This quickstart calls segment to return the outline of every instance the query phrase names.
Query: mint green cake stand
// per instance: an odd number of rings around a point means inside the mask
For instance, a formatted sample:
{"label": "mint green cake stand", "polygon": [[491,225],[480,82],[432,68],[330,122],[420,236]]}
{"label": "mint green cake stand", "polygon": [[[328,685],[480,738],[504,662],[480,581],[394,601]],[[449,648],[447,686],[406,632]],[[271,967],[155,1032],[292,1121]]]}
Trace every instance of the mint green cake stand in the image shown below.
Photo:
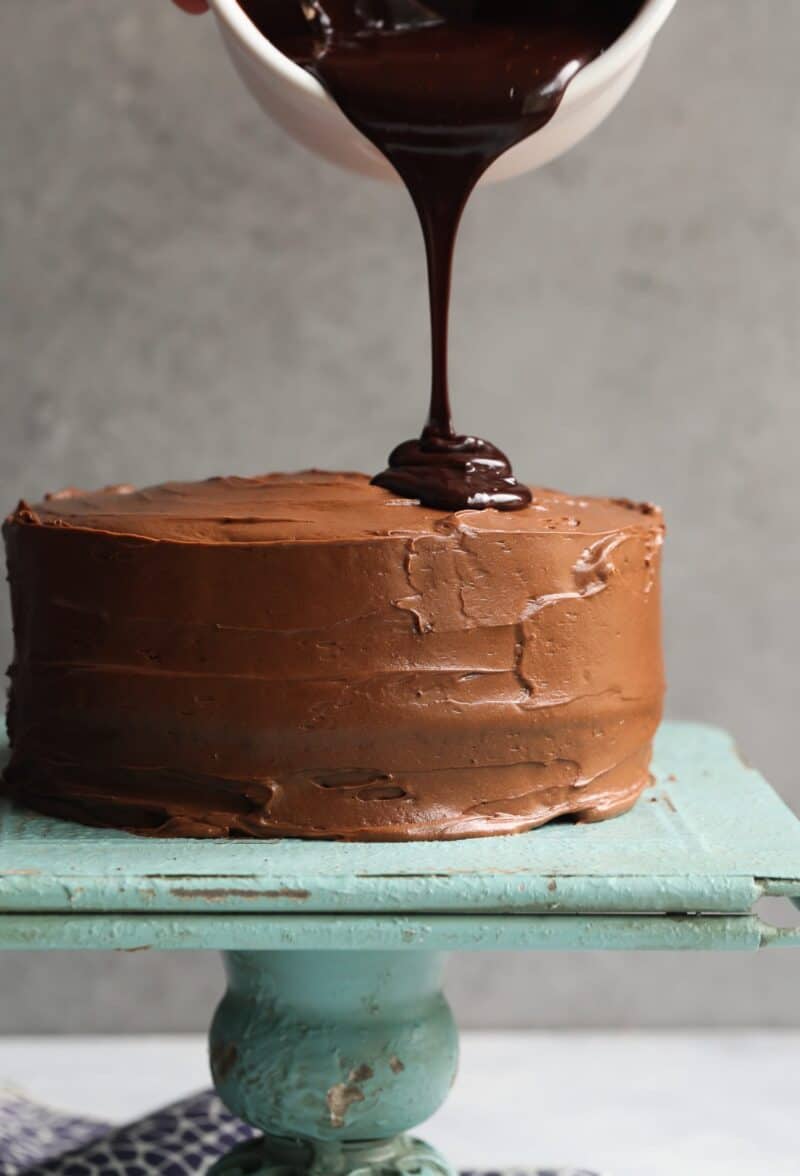
{"label": "mint green cake stand", "polygon": [[456,1076],[457,1031],[441,989],[443,952],[490,950],[740,950],[800,946],[800,930],[769,926],[752,908],[764,895],[800,900],[800,824],[760,776],[743,762],[729,736],[704,726],[667,723],[657,739],[655,783],[632,813],[616,821],[590,827],[558,824],[521,836],[446,843],[352,844],[288,841],[147,841],[119,833],[87,829],[6,807],[0,843],[0,947],[7,949],[223,950],[229,985],[211,1028],[211,1066],[217,1090],[230,1109],[265,1133],[255,1142],[239,1147],[217,1165],[218,1173],[339,1176],[450,1175],[450,1166],[432,1149],[407,1134],[442,1104]]}

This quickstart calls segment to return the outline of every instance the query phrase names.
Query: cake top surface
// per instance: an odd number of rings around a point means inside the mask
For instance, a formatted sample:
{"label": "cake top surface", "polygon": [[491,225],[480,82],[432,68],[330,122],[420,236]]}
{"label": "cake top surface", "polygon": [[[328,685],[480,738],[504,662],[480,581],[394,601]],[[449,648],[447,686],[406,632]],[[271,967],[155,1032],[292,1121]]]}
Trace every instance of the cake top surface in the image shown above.
{"label": "cake top surface", "polygon": [[365,540],[379,538],[406,538],[461,528],[479,532],[544,534],[548,532],[596,535],[638,526],[650,528],[660,523],[661,515],[655,506],[614,499],[577,497],[542,488],[532,488],[533,506],[511,513],[494,510],[467,510],[454,514],[427,508],[372,485],[364,474],[310,470],[292,474],[275,473],[257,477],[218,477],[199,482],[163,484],[138,490],[130,486],[108,487],[92,493],[72,488],[48,495],[36,506],[21,503],[8,521],[12,523],[97,531],[155,540],[214,544]]}

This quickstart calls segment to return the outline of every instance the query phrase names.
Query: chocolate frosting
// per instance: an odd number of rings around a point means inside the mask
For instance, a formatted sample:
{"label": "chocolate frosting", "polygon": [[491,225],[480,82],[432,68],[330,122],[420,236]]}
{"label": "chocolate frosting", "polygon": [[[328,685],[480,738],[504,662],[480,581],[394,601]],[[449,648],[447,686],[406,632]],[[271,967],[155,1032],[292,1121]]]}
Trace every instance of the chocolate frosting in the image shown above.
{"label": "chocolate frosting", "polygon": [[12,757],[5,779],[19,800],[48,813],[155,834],[195,836],[288,836],[391,840],[473,836],[525,830],[564,814],[591,821],[627,810],[647,783],[651,743],[663,706],[659,584],[662,520],[654,507],[533,490],[533,506],[511,515],[492,510],[444,513],[396,497],[359,474],[312,472],[87,493],[71,490],[17,510],[4,525],[16,641],[9,712]]}

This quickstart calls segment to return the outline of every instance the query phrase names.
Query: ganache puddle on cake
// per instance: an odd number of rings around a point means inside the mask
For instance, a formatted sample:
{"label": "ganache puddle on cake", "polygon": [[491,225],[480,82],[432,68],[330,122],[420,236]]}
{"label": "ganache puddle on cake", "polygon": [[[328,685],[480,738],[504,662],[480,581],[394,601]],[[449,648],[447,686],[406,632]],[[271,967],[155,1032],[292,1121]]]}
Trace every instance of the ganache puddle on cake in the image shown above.
{"label": "ganache puddle on cake", "polygon": [[463,210],[480,177],[505,151],[545,126],[555,115],[571,80],[618,39],[640,11],[644,0],[425,0],[264,0],[239,0],[241,7],[269,40],[321,82],[355,126],[376,145],[398,172],[416,205],[424,236],[428,267],[432,342],[432,387],[428,420],[420,438],[400,444],[389,457],[389,468],[374,479],[375,484],[436,509],[521,509],[531,502],[530,490],[515,479],[508,457],[488,441],[455,433],[448,384],[448,323],[454,246]]}

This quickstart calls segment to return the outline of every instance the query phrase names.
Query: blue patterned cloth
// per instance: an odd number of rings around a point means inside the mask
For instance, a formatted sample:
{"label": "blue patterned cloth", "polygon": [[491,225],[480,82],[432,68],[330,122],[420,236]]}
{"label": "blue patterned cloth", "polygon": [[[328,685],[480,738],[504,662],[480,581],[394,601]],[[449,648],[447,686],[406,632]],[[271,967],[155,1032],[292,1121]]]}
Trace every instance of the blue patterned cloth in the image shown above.
{"label": "blue patterned cloth", "polygon": [[36,1103],[15,1095],[4,1092],[0,1094],[0,1176],[14,1176],[42,1162],[79,1148],[100,1137],[108,1135],[111,1128],[108,1124],[55,1113]]}
{"label": "blue patterned cloth", "polygon": [[64,1116],[15,1096],[0,1096],[0,1176],[125,1176],[193,1176],[204,1173],[213,1162],[239,1143],[253,1137],[255,1132],[229,1113],[214,1094],[207,1092],[183,1100],[131,1124],[116,1128],[106,1123]]}
{"label": "blue patterned cloth", "polygon": [[[103,1176],[203,1176],[212,1163],[236,1145],[251,1138],[257,1133],[229,1113],[215,1094],[209,1091],[183,1100],[124,1127],[55,1112],[19,1096],[0,1092],[0,1176]],[[599,1176],[586,1170],[529,1169],[508,1171],[467,1171],[461,1176]]]}

